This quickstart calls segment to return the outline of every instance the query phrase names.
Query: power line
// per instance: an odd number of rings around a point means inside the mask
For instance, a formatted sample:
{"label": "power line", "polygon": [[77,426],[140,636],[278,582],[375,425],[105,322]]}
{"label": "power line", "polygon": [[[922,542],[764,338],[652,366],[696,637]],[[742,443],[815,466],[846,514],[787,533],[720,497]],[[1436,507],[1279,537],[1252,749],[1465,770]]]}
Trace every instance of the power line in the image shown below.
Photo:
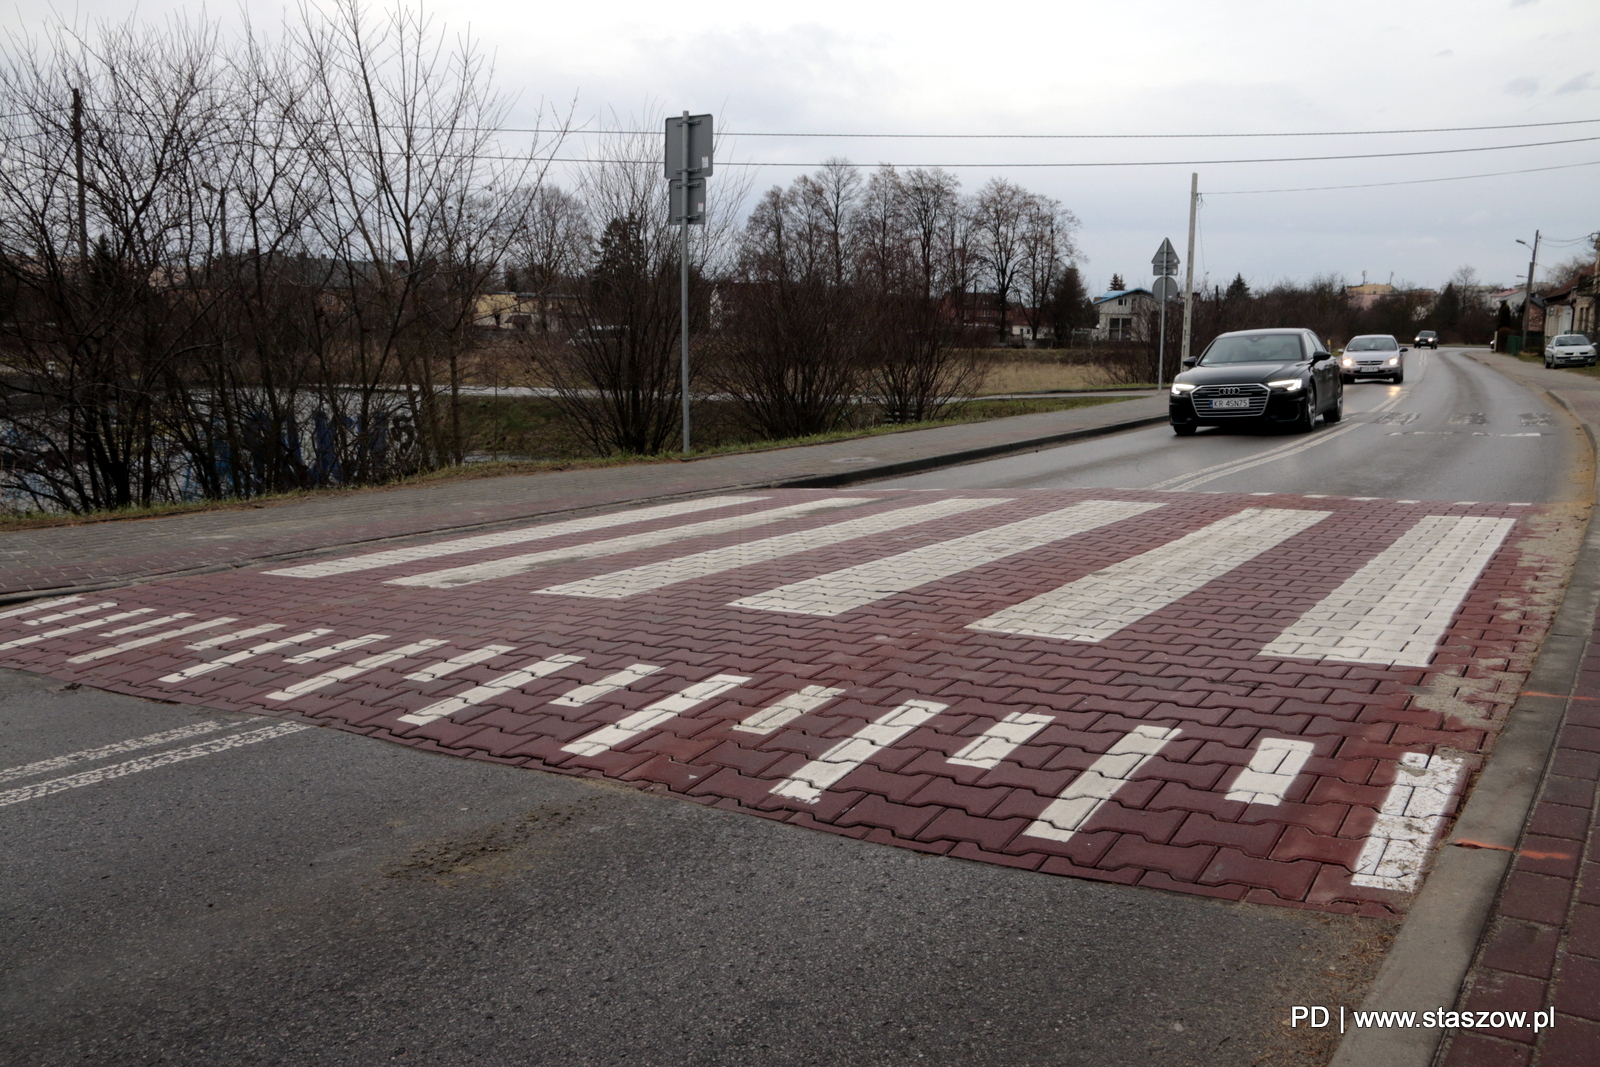
{"label": "power line", "polygon": [[1600,160],[1578,163],[1446,177],[1385,182],[1327,186],[1272,189],[1208,191],[1207,195],[1244,195],[1358,189],[1436,183],[1568,169],[1600,165]]}

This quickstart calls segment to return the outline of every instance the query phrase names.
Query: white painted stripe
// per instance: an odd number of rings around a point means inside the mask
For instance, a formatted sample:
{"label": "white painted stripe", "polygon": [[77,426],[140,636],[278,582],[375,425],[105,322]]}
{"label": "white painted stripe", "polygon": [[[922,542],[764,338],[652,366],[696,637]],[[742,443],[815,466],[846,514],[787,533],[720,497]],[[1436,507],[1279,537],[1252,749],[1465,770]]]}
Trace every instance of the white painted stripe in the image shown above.
{"label": "white painted stripe", "polygon": [[436,571],[389,580],[388,584],[437,588],[448,588],[521,574],[537,568],[651,548],[691,538],[738,532],[835,508],[856,506],[874,501],[867,497],[837,497],[815,500],[804,503],[589,543],[508,557],[484,563]]}
{"label": "white painted stripe", "polygon": [[651,730],[731,689],[750,681],[750,677],[720,674],[689,686],[680,692],[661,699],[611,725],[606,726],[562,747],[563,752],[592,757],[634,740]]}
{"label": "white painted stripe", "polygon": [[28,645],[73,633],[96,629],[129,618],[147,614],[154,609],[145,608],[128,611],[101,618],[11,640],[0,644],[0,651]]}
{"label": "white painted stripe", "polygon": [[285,662],[291,664],[300,664],[317,661],[350,650],[366,646],[377,641],[386,639],[389,634],[371,633],[363,636],[326,646],[292,657],[287,658]]}
{"label": "white painted stripe", "polygon": [[595,516],[499,532],[324,561],[265,572],[270,575],[294,577],[323,577],[517,544],[622,525],[649,521],[702,511],[767,500],[766,496],[721,496]]}
{"label": "white painted stripe", "polygon": [[280,723],[274,725],[207,741],[188,747],[150,755],[107,767],[86,771],[70,776],[46,781],[0,793],[0,807],[40,798],[68,790],[98,783],[255,743],[284,736],[311,728],[306,723]]}
{"label": "white painted stripe", "polygon": [[181,619],[194,617],[192,612],[179,612],[147,620],[111,631],[101,636],[114,637],[140,632],[173,622]]}
{"label": "white painted stripe", "polygon": [[469,689],[455,696],[437,702],[412,713],[400,716],[399,721],[416,725],[425,725],[438,719],[477,705],[502,694],[519,688],[531,681],[553,674],[566,667],[583,661],[585,657],[565,654],[561,654],[531,663],[520,669],[500,676],[487,683]]}
{"label": "white painted stripe", "polygon": [[1463,600],[1514,525],[1515,519],[1428,515],[1265,646],[1264,656],[1322,659],[1411,667],[1426,666]]}
{"label": "white painted stripe", "polygon": [[282,624],[263,624],[252,627],[204,639],[186,646],[190,650],[201,651],[227,644],[284,628]]}
{"label": "white painted stripe", "polygon": [[1053,716],[1036,713],[1012,712],[993,725],[946,761],[953,764],[991,770],[1018,747],[1026,743],[1037,733],[1053,721]]}
{"label": "white painted stripe", "polygon": [[82,596],[70,596],[47,599],[30,603],[23,606],[6,610],[0,613],[0,619],[12,618],[48,608],[80,601]]}
{"label": "white painted stripe", "polygon": [[1431,847],[1440,830],[1465,765],[1462,756],[1437,752],[1430,757],[1420,753],[1408,753],[1400,759],[1395,781],[1386,796],[1377,819],[1357,861],[1352,885],[1410,892],[1416,888]]}
{"label": "white painted stripe", "polygon": [[821,616],[836,616],[890,596],[1164,506],[1158,503],[1093,500],[1026,519],[814,577],[735,601],[729,606]]}
{"label": "white painted stripe", "polygon": [[579,707],[619,690],[625,688],[662,669],[660,666],[643,663],[635,663],[594,683],[578,686],[552,701],[552,706]]}
{"label": "white painted stripe", "polygon": [[27,764],[0,770],[0,782],[55,772],[80,763],[86,763],[140,749],[162,745],[221,730],[239,724],[214,721],[204,721],[174,729],[46,759]]}
{"label": "white painted stripe", "polygon": [[447,643],[444,639],[424,639],[387,652],[366,657],[354,663],[336,668],[265,695],[264,699],[282,702],[291,700],[335,683],[348,680],[393,662],[419,654]]}
{"label": "white painted stripe", "polygon": [[237,621],[234,617],[222,617],[215,619],[190,625],[158,634],[142,637],[68,659],[68,664],[79,664],[103,659],[142,647],[187,635]]}
{"label": "white painted stripe", "polygon": [[1251,804],[1279,805],[1313,752],[1314,744],[1308,741],[1269,736],[1259,742],[1247,768],[1243,769],[1231,785],[1225,799]]}
{"label": "white painted stripe", "polygon": [[245,661],[254,657],[313,640],[331,633],[332,629],[314,629],[303,633],[259,645],[227,655],[216,660],[197,664],[178,672],[162,677],[159,681],[163,683],[175,683],[206,674]]}
{"label": "white painted stripe", "polygon": [[102,602],[97,604],[87,605],[39,618],[22,620],[25,626],[39,626],[64,620],[70,618],[89,614],[116,606],[116,602]]}
{"label": "white painted stripe", "polygon": [[817,759],[807,763],[773,788],[770,794],[799,800],[806,803],[817,803],[826,790],[868,760],[944,710],[949,705],[920,699],[905,702],[873,722],[865,725],[852,736],[835,745]]}
{"label": "white painted stripe", "polygon": [[817,686],[807,686],[798,692],[785,697],[768,707],[754,713],[731,729],[756,734],[769,734],[807,713],[811,712],[842,695],[846,690]]}
{"label": "white painted stripe", "polygon": [[670,585],[833,545],[1008,502],[997,498],[976,499],[954,498],[885,512],[815,528],[732,545],[588,578],[539,590],[542,594],[617,599]]}
{"label": "white painted stripe", "polygon": [[1332,512],[1291,509],[1261,509],[1251,507],[1159,547],[1110,566],[969,625],[971,629],[1096,643],[1181,599],[1327,518]]}
{"label": "white painted stripe", "polygon": [[501,655],[514,651],[515,646],[490,645],[482,648],[461,653],[449,659],[431,665],[415,673],[406,676],[407,681],[429,682],[445,677],[468,666],[487,661]]}
{"label": "white painted stripe", "polygon": [[1052,801],[1022,835],[1065,842],[1085,825],[1100,808],[1109,799],[1170,741],[1179,735],[1179,730],[1139,724],[1072,781],[1058,798]]}

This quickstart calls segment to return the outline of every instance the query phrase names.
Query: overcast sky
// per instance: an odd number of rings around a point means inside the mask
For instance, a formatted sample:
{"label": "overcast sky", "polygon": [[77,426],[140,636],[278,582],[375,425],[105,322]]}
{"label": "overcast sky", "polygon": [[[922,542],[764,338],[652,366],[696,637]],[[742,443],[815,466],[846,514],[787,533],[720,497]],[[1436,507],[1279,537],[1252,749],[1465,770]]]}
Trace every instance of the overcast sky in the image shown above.
{"label": "overcast sky", "polygon": [[[896,134],[1260,134],[1593,121],[1586,124],[1459,133],[1376,136],[1064,140],[726,138],[712,195],[737,163],[768,163],[751,173],[755,190],[790,181],[806,165],[836,154],[862,163],[947,164],[970,191],[997,173],[1058,199],[1080,219],[1084,270],[1097,291],[1118,271],[1131,284],[1148,284],[1149,260],[1164,236],[1184,254],[1189,173],[1198,170],[1202,193],[1196,271],[1224,283],[1238,271],[1256,286],[1325,273],[1438,286],[1458,267],[1471,264],[1485,281],[1513,281],[1527,270],[1526,241],[1537,228],[1556,240],[1541,250],[1541,265],[1583,253],[1582,236],[1600,228],[1600,166],[1378,188],[1227,196],[1230,191],[1403,182],[1600,161],[1600,4],[1592,0],[1149,0],[972,3],[818,0],[789,4],[701,0],[686,4],[616,0],[540,4],[521,0],[435,0],[429,6],[451,31],[472,30],[494,53],[499,83],[520,96],[515,121],[532,121],[540,101],[576,101],[578,120],[710,110],[722,131]],[[54,11],[82,18],[162,18],[173,10],[199,12],[200,4],[106,0],[46,3],[13,1],[13,29],[37,29]],[[1431,156],[1309,162],[997,169],[994,164],[1212,160],[1467,148],[1575,140],[1579,143]],[[282,3],[246,0],[257,24],[277,21]]]}

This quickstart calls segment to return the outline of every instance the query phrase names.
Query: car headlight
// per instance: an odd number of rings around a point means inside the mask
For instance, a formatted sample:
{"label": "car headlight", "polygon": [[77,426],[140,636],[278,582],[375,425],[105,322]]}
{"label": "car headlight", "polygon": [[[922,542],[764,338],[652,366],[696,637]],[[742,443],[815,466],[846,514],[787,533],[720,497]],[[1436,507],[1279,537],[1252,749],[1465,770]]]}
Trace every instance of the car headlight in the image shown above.
{"label": "car headlight", "polygon": [[1342,358],[1342,365],[1345,367],[1353,367],[1355,364],[1354,358],[1347,356]]}
{"label": "car headlight", "polygon": [[1396,366],[1400,363],[1399,357],[1392,357],[1388,359],[1387,364],[1390,366]]}
{"label": "car headlight", "polygon": [[1182,396],[1193,392],[1196,387],[1194,384],[1174,382],[1171,387],[1171,395],[1176,396]]}
{"label": "car headlight", "polygon": [[1284,379],[1286,380],[1271,381],[1266,383],[1270,389],[1276,389],[1291,392],[1299,391],[1303,387],[1303,383],[1301,379]]}

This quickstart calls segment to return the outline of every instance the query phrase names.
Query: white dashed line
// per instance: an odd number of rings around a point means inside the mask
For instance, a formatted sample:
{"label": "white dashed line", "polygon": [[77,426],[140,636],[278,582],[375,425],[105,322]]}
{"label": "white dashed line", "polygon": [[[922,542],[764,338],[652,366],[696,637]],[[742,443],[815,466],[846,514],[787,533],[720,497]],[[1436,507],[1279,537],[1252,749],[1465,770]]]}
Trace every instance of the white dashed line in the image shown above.
{"label": "white dashed line", "polygon": [[1440,752],[1430,756],[1419,753],[1409,753],[1401,757],[1394,782],[1384,800],[1376,822],[1358,859],[1352,885],[1409,892],[1416,888],[1430,850],[1452,802],[1455,787],[1465,765],[1463,757]]}
{"label": "white dashed line", "polygon": [[[152,635],[142,637],[68,659],[68,664],[81,664],[106,658],[139,648],[184,636],[190,633],[198,632],[237,621],[234,617],[223,617]],[[125,632],[136,628],[130,627],[118,632]],[[181,613],[173,619],[190,613]]]}
{"label": "white dashed line", "polygon": [[949,758],[947,762],[958,765],[984,769],[993,769],[1014,750],[1029,741],[1036,734],[1053,721],[1053,716],[1036,713],[1012,712],[992,725],[982,734]]}
{"label": "white dashed line", "polygon": [[256,656],[276,651],[322,637],[334,631],[330,629],[314,629],[294,636],[262,644],[224,656],[216,660],[201,663],[163,677],[159,681],[163,683],[177,683],[215,671],[250,659]]}
{"label": "white dashed line", "polygon": [[1239,773],[1225,799],[1251,804],[1278,806],[1313,752],[1314,745],[1307,741],[1269,736],[1259,742],[1247,768]]}
{"label": "white dashed line", "polygon": [[407,658],[446,644],[444,639],[424,639],[387,652],[366,657],[353,664],[338,667],[265,695],[264,699],[282,702],[292,700],[335,683],[348,680],[396,661]]}
{"label": "white dashed line", "polygon": [[1179,735],[1179,730],[1139,724],[1071,782],[1058,798],[1050,803],[1036,820],[1023,831],[1022,835],[1061,841],[1070,840],[1115,793],[1170,741]]}
{"label": "white dashed line", "polygon": [[689,686],[680,692],[659,700],[612,725],[606,726],[562,747],[561,751],[587,757],[599,755],[630,741],[701,704],[750,681],[750,677],[718,674],[709,679]]}
{"label": "white dashed line", "polygon": [[817,759],[807,763],[773,788],[770,794],[812,803],[818,802],[826,790],[884,749],[894,744],[916,728],[944,711],[948,705],[926,700],[910,700],[858,730],[853,736],[838,743]]}
{"label": "white dashed line", "polygon": [[525,667],[502,675],[485,684],[474,687],[454,696],[436,702],[415,712],[400,716],[398,721],[415,725],[424,725],[477,705],[502,694],[519,688],[531,681],[553,674],[566,667],[583,661],[584,657],[562,654],[531,663]]}
{"label": "white dashed line", "polygon": [[469,666],[489,660],[514,651],[515,646],[492,645],[461,653],[449,659],[435,663],[415,673],[406,676],[407,681],[428,682],[445,677]]}
{"label": "white dashed line", "polygon": [[730,729],[758,735],[769,734],[798,718],[825,705],[843,694],[846,690],[819,686],[808,686],[797,692],[789,695],[769,706],[752,714]]}
{"label": "white dashed line", "polygon": [[225,729],[238,724],[215,721],[205,721],[173,729],[13,767],[0,770],[0,782],[52,773],[80,763],[90,762],[144,748],[154,747]]}
{"label": "white dashed line", "polygon": [[631,685],[661,670],[661,666],[644,663],[635,663],[594,683],[578,686],[552,701],[552,706],[579,707]]}

